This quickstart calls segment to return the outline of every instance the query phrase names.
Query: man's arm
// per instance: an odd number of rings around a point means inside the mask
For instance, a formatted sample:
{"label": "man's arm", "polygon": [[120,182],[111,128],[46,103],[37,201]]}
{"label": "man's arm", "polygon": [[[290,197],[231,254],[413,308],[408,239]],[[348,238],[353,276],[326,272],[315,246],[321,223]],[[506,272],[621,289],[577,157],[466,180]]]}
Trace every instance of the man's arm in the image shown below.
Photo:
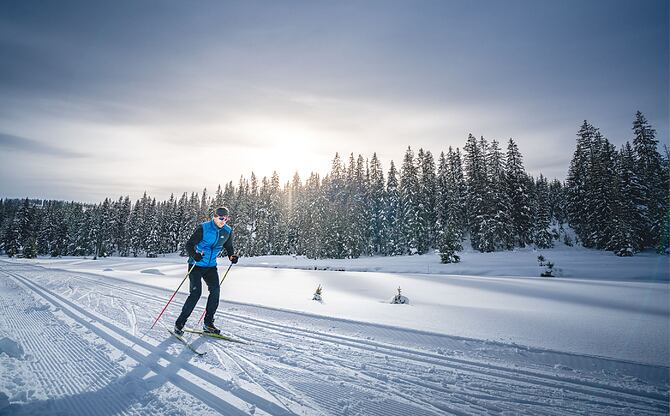
{"label": "man's arm", "polygon": [[228,256],[232,256],[234,253],[233,240],[233,236],[232,229],[229,235],[229,237],[225,243],[224,242],[224,247]]}
{"label": "man's arm", "polygon": [[185,245],[185,248],[190,257],[195,260],[196,256],[195,245],[203,239],[203,233],[202,226],[198,226],[193,233]]}

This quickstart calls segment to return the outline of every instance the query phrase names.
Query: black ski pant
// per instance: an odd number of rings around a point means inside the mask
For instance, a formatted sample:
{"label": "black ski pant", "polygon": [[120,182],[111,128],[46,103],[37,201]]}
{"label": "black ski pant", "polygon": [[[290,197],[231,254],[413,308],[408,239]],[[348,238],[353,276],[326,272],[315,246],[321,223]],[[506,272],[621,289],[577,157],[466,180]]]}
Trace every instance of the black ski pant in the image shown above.
{"label": "black ski pant", "polygon": [[204,267],[194,266],[189,276],[190,284],[190,293],[183,306],[181,313],[176,322],[177,327],[183,327],[196,305],[202,293],[202,284],[201,279],[206,282],[209,292],[206,307],[206,311],[204,319],[204,324],[213,324],[214,316],[219,304],[220,290],[220,285],[217,267]]}

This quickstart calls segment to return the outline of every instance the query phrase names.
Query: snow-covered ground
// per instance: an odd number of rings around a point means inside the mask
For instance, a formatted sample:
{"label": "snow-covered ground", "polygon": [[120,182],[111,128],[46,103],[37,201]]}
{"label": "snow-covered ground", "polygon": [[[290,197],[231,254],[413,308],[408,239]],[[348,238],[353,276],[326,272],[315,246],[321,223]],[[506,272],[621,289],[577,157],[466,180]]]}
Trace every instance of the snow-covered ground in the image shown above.
{"label": "snow-covered ground", "polygon": [[[222,302],[215,322],[248,345],[190,336],[194,346],[208,354],[198,357],[168,335],[163,326],[171,326],[188,292],[184,286],[155,330],[147,330],[186,272],[185,259],[174,256],[152,259],[143,258],[0,260],[0,414],[361,414],[397,415],[416,414],[668,414],[669,320],[668,257],[647,253],[624,259],[602,252],[565,247],[540,253],[530,250],[486,254],[465,252],[459,265],[440,265],[437,255],[317,261],[287,256],[242,259],[229,273],[222,287]],[[540,279],[536,258],[540,254],[557,264],[563,277]],[[407,305],[389,304],[399,286],[411,302]],[[206,290],[189,323],[194,324],[204,307]],[[323,286],[323,302],[311,301],[316,286]]]}

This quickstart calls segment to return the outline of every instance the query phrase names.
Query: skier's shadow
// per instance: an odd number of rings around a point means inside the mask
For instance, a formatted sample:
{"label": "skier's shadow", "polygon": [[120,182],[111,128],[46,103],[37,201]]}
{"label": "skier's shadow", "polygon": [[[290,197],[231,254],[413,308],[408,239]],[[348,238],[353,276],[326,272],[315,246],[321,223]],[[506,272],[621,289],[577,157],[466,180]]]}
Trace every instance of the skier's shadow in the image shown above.
{"label": "skier's shadow", "polygon": [[[166,360],[162,354],[166,347],[176,341],[169,337],[158,346],[129,372],[99,390],[89,391],[63,396],[53,399],[35,401],[24,404],[13,404],[0,410],[0,415],[32,415],[36,414],[65,415],[108,416],[120,414],[130,409],[133,405],[137,405],[136,411],[142,412],[149,402],[157,398],[152,392],[164,385],[180,370],[179,360],[187,361],[186,356],[192,356],[191,352],[183,349],[176,359],[170,359],[168,365],[157,372],[144,363],[156,363],[161,359]],[[218,401],[219,408],[226,408],[226,414],[247,414],[211,394],[207,401]],[[163,407],[158,412],[173,413]]]}

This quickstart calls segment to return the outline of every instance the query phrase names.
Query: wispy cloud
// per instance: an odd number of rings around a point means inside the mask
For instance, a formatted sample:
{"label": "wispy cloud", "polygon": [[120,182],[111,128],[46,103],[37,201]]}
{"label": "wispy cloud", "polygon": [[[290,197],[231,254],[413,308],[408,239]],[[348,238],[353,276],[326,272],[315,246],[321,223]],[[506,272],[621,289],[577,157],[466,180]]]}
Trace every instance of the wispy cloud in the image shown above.
{"label": "wispy cloud", "polygon": [[64,158],[82,158],[87,156],[86,154],[79,152],[61,148],[47,144],[31,139],[0,132],[0,148],[10,149],[42,155]]}

